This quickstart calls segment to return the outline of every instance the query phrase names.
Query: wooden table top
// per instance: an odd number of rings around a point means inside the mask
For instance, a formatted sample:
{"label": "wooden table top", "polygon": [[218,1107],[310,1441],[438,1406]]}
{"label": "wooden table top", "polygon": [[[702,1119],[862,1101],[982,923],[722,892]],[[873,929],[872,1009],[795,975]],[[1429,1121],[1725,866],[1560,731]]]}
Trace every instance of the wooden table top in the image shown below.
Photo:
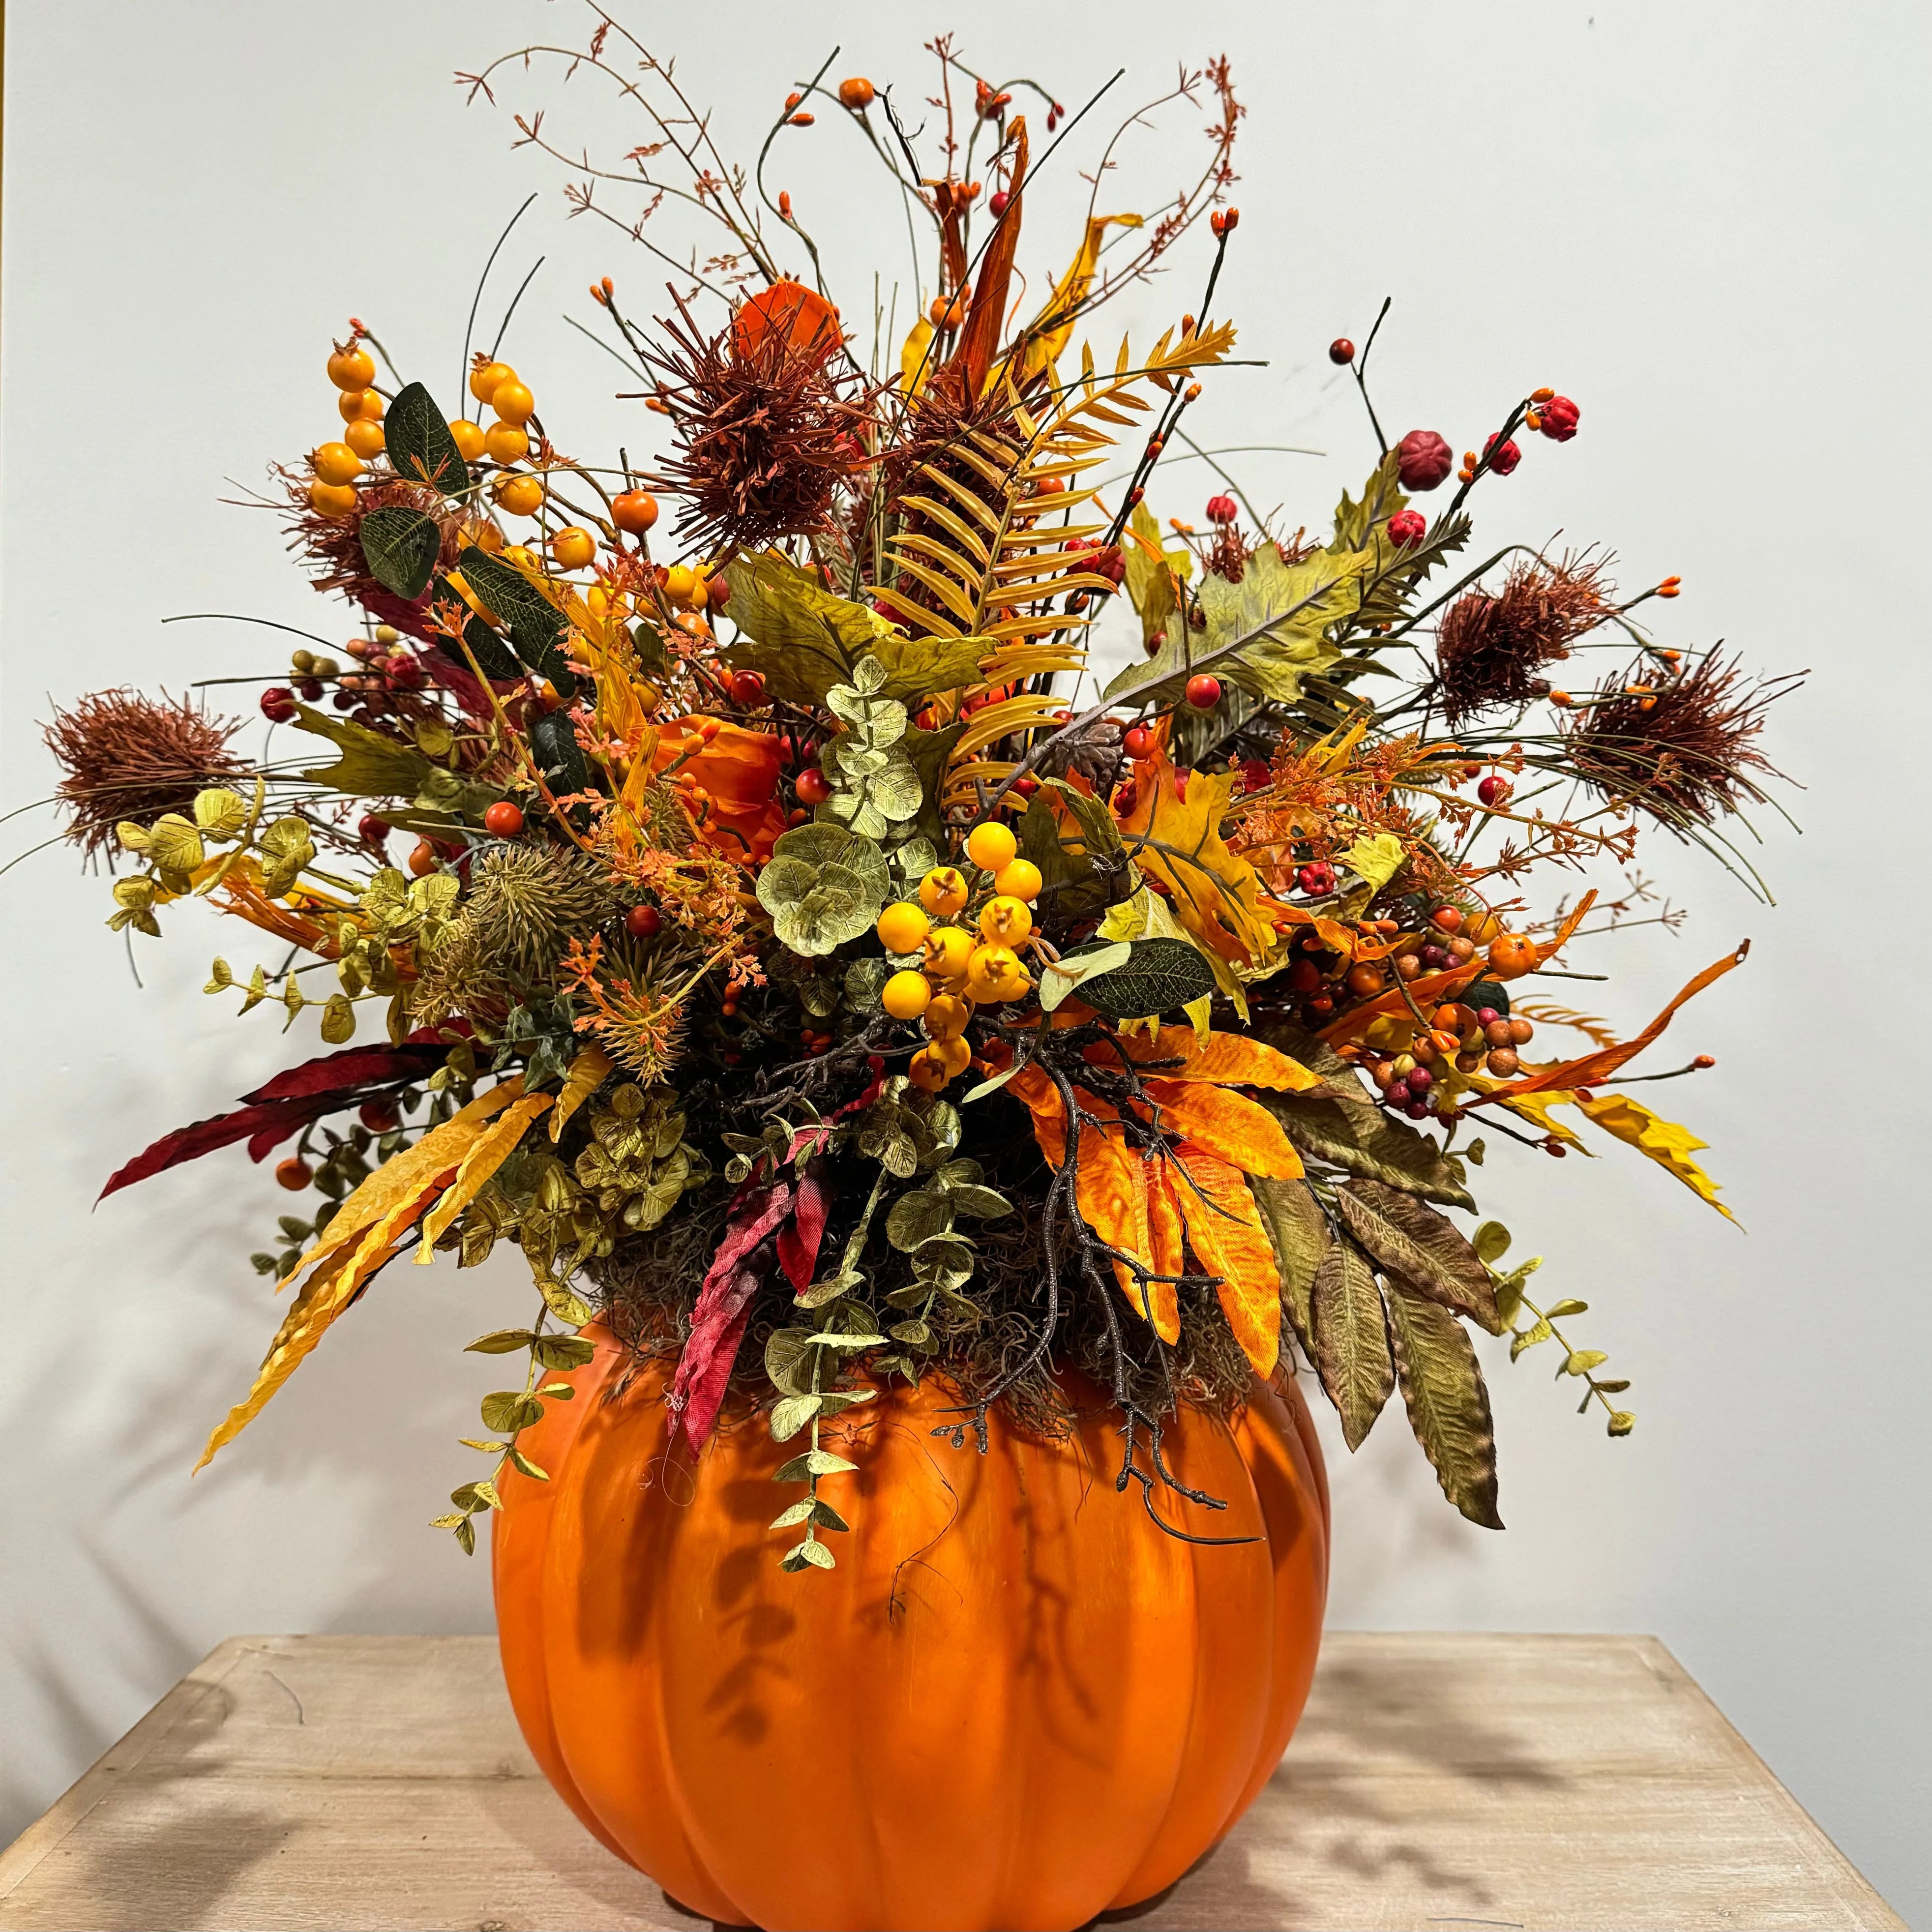
{"label": "wooden table top", "polygon": [[[1903,1926],[1657,1640],[1641,1636],[1330,1634],[1307,1712],[1280,1768],[1228,1839],[1154,1906],[1123,1917],[1138,1928],[1895,1928]],[[214,1650],[5,1852],[0,1852],[0,1928],[668,1928],[697,1932],[697,1922],[584,1833],[538,1774],[514,1727],[489,1637],[235,1637]]]}

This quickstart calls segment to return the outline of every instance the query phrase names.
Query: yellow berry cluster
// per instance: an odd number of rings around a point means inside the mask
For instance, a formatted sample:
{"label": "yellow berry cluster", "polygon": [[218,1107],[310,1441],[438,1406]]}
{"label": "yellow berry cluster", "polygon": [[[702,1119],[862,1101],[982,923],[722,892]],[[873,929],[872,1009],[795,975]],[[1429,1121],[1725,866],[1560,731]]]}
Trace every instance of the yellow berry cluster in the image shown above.
{"label": "yellow berry cluster", "polygon": [[385,447],[382,398],[372,388],[375,374],[374,362],[358,340],[331,354],[327,365],[328,376],[338,391],[338,409],[344,425],[340,437],[323,442],[310,455],[314,477],[309,488],[310,506],[321,516],[338,517],[348,514],[356,506],[355,479],[362,472],[367,460],[382,453]]}
{"label": "yellow berry cluster", "polygon": [[[921,1022],[929,1043],[914,1055],[908,1072],[916,1085],[936,1093],[969,1065],[971,1051],[964,1036],[977,1004],[1000,1004],[1024,997],[1033,983],[1018,952],[1033,930],[1030,906],[1042,888],[1042,876],[1033,863],[1017,856],[1017,840],[1006,826],[989,820],[975,827],[967,840],[966,856],[980,878],[976,886],[961,868],[942,865],[926,873],[919,888],[919,904],[903,901],[886,908],[878,922],[878,934],[889,954],[923,953],[922,965],[897,971],[886,980],[882,998],[886,1011],[895,1019]],[[972,917],[972,926],[951,922],[963,914]]]}

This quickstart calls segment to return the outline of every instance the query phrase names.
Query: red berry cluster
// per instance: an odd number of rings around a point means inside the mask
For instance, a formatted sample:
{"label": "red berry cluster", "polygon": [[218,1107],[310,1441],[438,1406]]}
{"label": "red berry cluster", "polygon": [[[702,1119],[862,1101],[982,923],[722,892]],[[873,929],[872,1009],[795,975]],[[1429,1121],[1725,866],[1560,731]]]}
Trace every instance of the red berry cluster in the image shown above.
{"label": "red berry cluster", "polygon": [[1426,534],[1426,520],[1420,512],[1406,508],[1390,518],[1386,527],[1390,542],[1397,548],[1409,548],[1420,542]]}
{"label": "red berry cluster", "polygon": [[1300,866],[1295,874],[1297,884],[1303,892],[1315,897],[1326,897],[1335,891],[1337,877],[1333,866],[1324,862],[1312,862]]}
{"label": "red berry cluster", "polygon": [[1238,507],[1234,500],[1226,494],[1216,494],[1208,500],[1204,512],[1209,521],[1219,524],[1232,524],[1238,516]]}
{"label": "red berry cluster", "polygon": [[1398,476],[1403,489],[1413,492],[1427,492],[1441,485],[1455,466],[1454,452],[1449,443],[1436,432],[1417,429],[1403,436],[1398,445]]}

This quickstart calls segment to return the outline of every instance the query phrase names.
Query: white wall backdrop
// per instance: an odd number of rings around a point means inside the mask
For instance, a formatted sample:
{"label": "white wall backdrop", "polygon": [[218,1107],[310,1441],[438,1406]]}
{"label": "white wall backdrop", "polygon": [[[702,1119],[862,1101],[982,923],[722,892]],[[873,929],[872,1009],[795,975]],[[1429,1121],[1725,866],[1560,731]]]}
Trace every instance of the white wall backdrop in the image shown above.
{"label": "white wall backdrop", "polygon": [[[1510,1525],[1500,1538],[1454,1517],[1398,1418],[1356,1457],[1334,1446],[1338,1625],[1640,1630],[1660,1634],[1826,1827],[1908,1916],[1932,1920],[1928,1791],[1925,10],[1906,0],[1688,8],[1659,0],[1072,7],[633,4],[626,16],[717,104],[724,144],[744,151],[777,98],[838,41],[853,70],[917,95],[927,82],[920,40],[952,23],[991,71],[1036,72],[1070,103],[1128,63],[1111,102],[1158,92],[1178,62],[1232,55],[1250,109],[1222,305],[1266,367],[1228,372],[1193,422],[1216,443],[1305,445],[1321,454],[1234,458],[1250,494],[1318,527],[1373,446],[1328,340],[1396,305],[1377,351],[1379,407],[1392,430],[1442,428],[1460,449],[1549,382],[1580,402],[1583,427],[1477,496],[1480,530],[1603,542],[1632,585],[1681,572],[1667,629],[1684,642],[1727,637],[1766,668],[1814,680],[1774,714],[1770,748],[1807,790],[1790,797],[1803,837],[1767,824],[1774,910],[1694,854],[1653,852],[1646,869],[1694,910],[1572,962],[1595,970],[1615,952],[1614,1017],[1640,1024],[1691,973],[1750,936],[1749,964],[1680,1018],[1671,1047],[1715,1053],[1719,1069],[1668,1091],[1749,1233],[1727,1225],[1628,1150],[1562,1164],[1504,1148],[1483,1178],[1632,1388],[1636,1433],[1612,1444],[1565,1398],[1545,1355],[1492,1363]],[[598,272],[644,308],[662,278],[614,229],[569,221],[547,163],[511,152],[511,105],[550,107],[566,146],[640,140],[584,79],[513,79],[503,107],[466,106],[450,76],[530,40],[581,31],[571,0],[18,0],[8,10],[3,353],[4,802],[42,797],[51,768],[36,730],[48,702],[116,682],[185,682],[284,662],[272,632],[163,616],[248,613],[334,630],[339,623],[285,562],[271,520],[223,506],[333,428],[326,340],[352,312],[450,396],[476,270],[499,228],[536,187],[484,308],[544,256],[506,347],[579,448],[648,442],[628,384],[564,322]],[[206,1648],[235,1631],[485,1628],[488,1576],[424,1521],[464,1473],[454,1438],[491,1373],[470,1335],[521,1317],[514,1271],[386,1280],[220,1465],[190,1484],[210,1420],[244,1387],[276,1314],[244,1258],[278,1210],[276,1190],[238,1149],[90,1210],[107,1172],[164,1129],[219,1110],[289,1052],[270,1013],[200,992],[209,956],[250,956],[246,934],[178,913],[137,991],[106,890],[56,848],[0,880],[6,1136],[0,1334],[0,1843],[23,1825]],[[896,212],[833,182],[866,179],[836,116],[785,146],[777,184],[824,238],[850,316],[865,309],[874,259],[896,268]],[[1205,150],[1164,116],[1101,196],[1150,205]],[[1024,266],[1036,278],[1068,253],[1076,183],[1030,196]],[[1205,243],[1109,316],[1139,332],[1193,305]],[[1173,470],[1160,508],[1197,516],[1202,466]],[[6,826],[8,854],[52,826],[44,813]]]}

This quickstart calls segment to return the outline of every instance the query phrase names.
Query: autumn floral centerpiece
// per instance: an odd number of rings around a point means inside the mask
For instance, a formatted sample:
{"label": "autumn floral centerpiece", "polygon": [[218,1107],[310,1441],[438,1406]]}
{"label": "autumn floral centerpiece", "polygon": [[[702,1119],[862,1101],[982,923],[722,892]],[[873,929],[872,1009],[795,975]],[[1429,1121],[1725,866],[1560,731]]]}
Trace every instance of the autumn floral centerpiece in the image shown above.
{"label": "autumn floral centerpiece", "polygon": [[[536,373],[466,344],[466,398],[446,398],[356,320],[326,358],[338,422],[275,478],[272,500],[334,633],[264,671],[265,747],[197,703],[100,692],[51,722],[70,838],[113,874],[112,926],[136,946],[221,914],[235,922],[206,991],[319,1038],[226,1113],[172,1132],[119,1169],[107,1192],[238,1144],[289,1192],[254,1265],[286,1305],[261,1371],[207,1449],[234,1438],[348,1310],[376,1321],[412,1265],[518,1249],[535,1281],[529,1321],[470,1344],[522,1365],[482,1406],[481,1456],[440,1520],[466,1548],[496,1510],[506,1661],[532,1748],[588,1823],[694,1909],[765,1922],[1071,1924],[1166,1884],[1238,1815],[1294,1724],[1318,1630],[1328,1504],[1299,1389],[1318,1385],[1357,1445],[1394,1390],[1451,1504],[1499,1528],[1495,1446],[1474,1336],[1538,1348],[1617,1436],[1633,1426],[1620,1380],[1474,1214],[1485,1160],[1540,1161],[1605,1135],[1718,1204],[1692,1136],[1637,1096],[1628,1066],[1741,947],[1628,1036],[1568,996],[1576,944],[1630,916],[1646,888],[1582,889],[1592,867],[1630,878],[1640,836],[1657,826],[1738,865],[1724,822],[1762,796],[1762,686],[1713,650],[1658,640],[1642,621],[1678,580],[1621,594],[1604,553],[1477,544],[1472,517],[1522,462],[1574,460],[1578,404],[1529,387],[1470,440],[1364,422],[1365,477],[1318,529],[1256,514],[1226,476],[1198,514],[1188,412],[1233,358],[1240,224],[1226,197],[1239,111],[1225,63],[1184,76],[1171,102],[1205,108],[1210,160],[1191,188],[1144,216],[1095,212],[1025,280],[1026,202],[1096,121],[935,43],[940,91],[910,114],[866,80],[814,78],[782,104],[752,171],[729,166],[675,76],[600,13],[589,45],[554,52],[644,116],[644,144],[571,189],[593,216],[628,183],[645,213],[612,217],[658,260],[633,305],[608,278],[591,290],[589,328],[625,364],[616,429],[546,417]],[[952,1563],[1009,1593],[1052,1570],[1082,1616],[1166,1617],[1162,1644],[1256,1714],[1226,1778],[1185,1726],[1158,1749],[1115,1712],[1102,1756],[1169,1756],[1210,1798],[1178,1823],[1177,1798],[1118,1857],[1021,1858],[1034,1890],[976,1892],[943,1834],[834,1882],[810,1853],[722,1850],[732,1718],[679,1698],[728,1677],[783,1736],[784,1693],[746,1690],[730,1605],[766,1606],[765,1676],[816,1696],[813,1642],[873,1670],[886,1706],[952,1707],[892,1646],[923,1613],[951,1618],[952,1671],[1034,1684],[999,1736],[1012,1750],[1082,1667],[988,1636]],[[841,130],[923,236],[912,324],[825,284],[806,211],[767,183],[788,146]],[[1150,341],[1107,340],[1099,311],[1162,271],[1191,290]],[[676,1804],[601,1729],[611,1699],[668,1738]],[[1328,350],[1369,396],[1370,338]],[[1109,675],[1100,640],[1124,615],[1132,644]],[[718,1591],[707,1634],[676,1620]],[[676,218],[718,235],[680,254]]]}

